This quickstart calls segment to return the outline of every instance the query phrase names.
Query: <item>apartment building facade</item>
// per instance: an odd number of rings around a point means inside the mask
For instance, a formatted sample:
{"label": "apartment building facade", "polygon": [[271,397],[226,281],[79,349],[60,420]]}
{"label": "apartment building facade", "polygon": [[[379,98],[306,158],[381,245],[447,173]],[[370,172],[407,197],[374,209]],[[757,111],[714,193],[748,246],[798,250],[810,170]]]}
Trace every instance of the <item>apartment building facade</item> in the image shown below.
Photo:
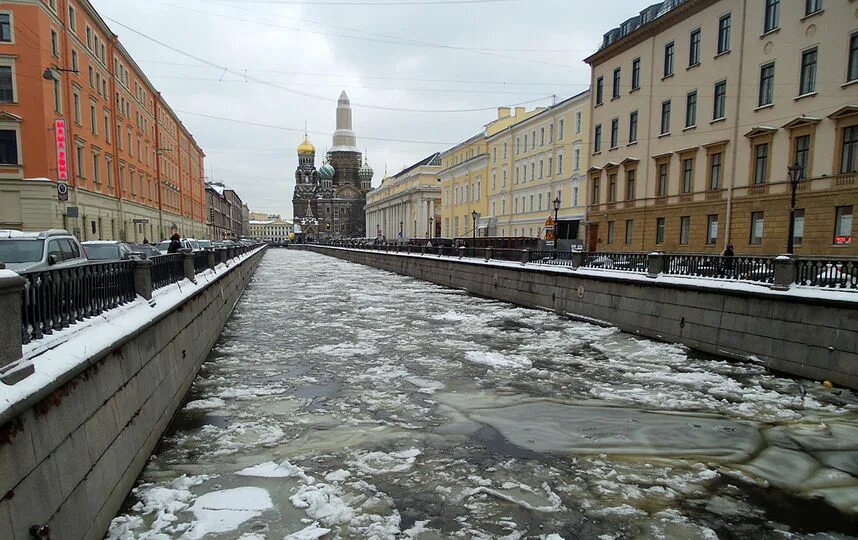
{"label": "apartment building facade", "polygon": [[732,243],[737,254],[773,254],[787,250],[791,188],[787,167],[797,163],[802,171],[797,193],[794,241],[796,254],[857,255],[852,217],[858,203],[858,183],[854,180],[858,155],[858,10],[853,2],[829,0],[668,0],[649,7],[606,34],[601,49],[585,60],[592,66],[591,123],[587,247],[592,250],[621,251],[657,250],[718,253]]}
{"label": "apartment building facade", "polygon": [[21,0],[0,6],[0,227],[33,230],[64,227],[84,240],[102,239],[153,240],[167,237],[174,231],[200,237],[205,231],[205,199],[202,176],[204,153],[119,41],[87,0]]}
{"label": "apartment building facade", "polygon": [[490,216],[497,216],[496,234],[500,236],[545,237],[546,222],[554,217],[554,201],[559,199],[557,236],[564,248],[579,244],[583,238],[586,207],[585,188],[589,158],[587,143],[590,106],[589,90],[543,109],[539,109],[526,118],[510,125],[488,137],[489,164],[488,181],[488,211]]}
{"label": "apartment building facade", "polygon": [[440,236],[441,224],[441,188],[438,174],[441,169],[440,153],[436,152],[399,172],[392,176],[385,176],[380,186],[368,192],[366,196],[365,216],[367,236],[377,238],[393,239],[434,238]]}

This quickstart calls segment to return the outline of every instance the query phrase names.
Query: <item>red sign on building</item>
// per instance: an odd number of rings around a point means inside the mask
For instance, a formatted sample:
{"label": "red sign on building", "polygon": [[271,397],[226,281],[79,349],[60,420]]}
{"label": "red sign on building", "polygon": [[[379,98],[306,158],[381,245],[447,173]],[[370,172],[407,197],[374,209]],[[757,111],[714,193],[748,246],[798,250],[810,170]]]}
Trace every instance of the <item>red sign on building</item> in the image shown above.
{"label": "red sign on building", "polygon": [[68,180],[68,169],[66,141],[66,130],[65,121],[62,119],[55,119],[55,137],[57,157],[57,172],[59,181],[64,181]]}

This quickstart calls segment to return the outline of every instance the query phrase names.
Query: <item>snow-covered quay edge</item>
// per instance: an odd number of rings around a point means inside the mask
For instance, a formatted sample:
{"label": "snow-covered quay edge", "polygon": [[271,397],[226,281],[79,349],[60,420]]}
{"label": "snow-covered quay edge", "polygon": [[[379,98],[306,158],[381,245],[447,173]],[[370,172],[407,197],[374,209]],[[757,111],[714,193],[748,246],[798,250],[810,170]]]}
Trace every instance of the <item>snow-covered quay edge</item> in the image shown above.
{"label": "snow-covered quay edge", "polygon": [[8,530],[11,538],[30,538],[30,527],[44,525],[68,538],[101,537],[170,421],[258,266],[265,249],[260,248],[197,275],[196,283],[186,280],[157,290],[150,302],[138,297],[135,301],[25,347],[21,362],[32,364],[35,373],[13,385],[0,385],[0,530]]}
{"label": "snow-covered quay edge", "polygon": [[764,363],[770,369],[801,377],[829,381],[852,388],[858,388],[858,293],[795,287],[785,291],[776,291],[761,285],[704,278],[664,276],[653,278],[629,272],[519,264],[515,262],[399,253],[387,253],[338,247],[308,246],[315,252],[468,291],[478,295],[530,307],[549,309],[559,314],[611,326],[650,338],[684,345],[709,354]]}

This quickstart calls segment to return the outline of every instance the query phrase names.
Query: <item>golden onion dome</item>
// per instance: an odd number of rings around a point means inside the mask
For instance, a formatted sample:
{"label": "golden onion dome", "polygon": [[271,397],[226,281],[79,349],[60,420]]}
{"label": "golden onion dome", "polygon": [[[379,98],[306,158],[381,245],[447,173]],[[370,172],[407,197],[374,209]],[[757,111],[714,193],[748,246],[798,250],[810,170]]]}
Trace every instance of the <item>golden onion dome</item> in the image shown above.
{"label": "golden onion dome", "polygon": [[305,135],[304,141],[299,145],[296,152],[300,155],[315,154],[315,148],[310,142],[307,135]]}

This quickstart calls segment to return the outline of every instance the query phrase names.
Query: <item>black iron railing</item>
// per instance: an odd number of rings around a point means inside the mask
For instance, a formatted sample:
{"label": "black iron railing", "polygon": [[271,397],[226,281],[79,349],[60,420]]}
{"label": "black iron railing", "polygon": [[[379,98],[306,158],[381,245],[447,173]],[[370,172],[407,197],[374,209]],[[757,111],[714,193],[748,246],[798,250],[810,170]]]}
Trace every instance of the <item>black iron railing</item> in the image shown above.
{"label": "black iron railing", "polygon": [[821,287],[858,290],[858,260],[805,259],[797,259],[796,264],[796,284],[803,285]]}
{"label": "black iron railing", "polygon": [[567,266],[571,266],[572,262],[572,252],[566,251],[542,250],[529,250],[529,260],[531,263],[551,265]]}
{"label": "black iron railing", "polygon": [[135,299],[133,272],[135,263],[131,261],[82,265],[75,267],[21,273],[26,282],[21,298],[21,322],[22,342],[27,343],[83,320]]}
{"label": "black iron railing", "polygon": [[185,278],[184,267],[184,253],[174,253],[151,258],[153,265],[151,268],[151,274],[153,289],[157,289],[180,281]]}
{"label": "black iron railing", "polygon": [[590,268],[594,268],[647,273],[648,267],[648,255],[644,253],[610,252],[591,252],[585,254],[582,266]]}
{"label": "black iron railing", "polygon": [[209,251],[198,251],[193,253],[194,263],[194,270],[195,274],[201,273],[209,268],[208,263]]}
{"label": "black iron railing", "polygon": [[774,257],[734,256],[702,255],[671,254],[666,256],[667,262],[664,273],[670,275],[709,277],[724,279],[732,279],[766,283],[774,283]]}

